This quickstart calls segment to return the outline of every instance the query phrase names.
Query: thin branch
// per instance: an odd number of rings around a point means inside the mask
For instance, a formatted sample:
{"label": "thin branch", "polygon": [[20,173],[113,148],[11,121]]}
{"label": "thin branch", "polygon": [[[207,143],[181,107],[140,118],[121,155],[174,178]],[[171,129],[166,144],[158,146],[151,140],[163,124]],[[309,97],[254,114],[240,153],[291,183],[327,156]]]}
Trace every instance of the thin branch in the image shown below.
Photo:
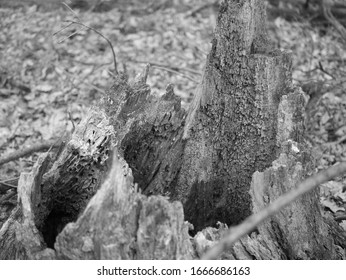
{"label": "thin branch", "polygon": [[217,259],[220,254],[241,238],[253,230],[262,222],[269,217],[279,212],[283,208],[304,194],[312,190],[319,185],[345,173],[346,171],[346,162],[342,162],[318,173],[308,178],[298,185],[298,187],[281,196],[275,201],[259,212],[250,216],[239,225],[230,229],[226,237],[208,251],[202,257],[202,259]]}
{"label": "thin branch", "polygon": [[72,14],[79,20],[80,20],[77,14],[67,3],[63,2],[61,3],[68,9],[69,9]]}
{"label": "thin branch", "polygon": [[344,26],[335,18],[331,11],[331,6],[328,0],[322,0],[322,7],[323,13],[325,17],[334,27],[340,34],[343,40],[346,42],[346,30]]}
{"label": "thin branch", "polygon": [[14,198],[12,197],[16,195],[16,192],[11,192],[9,193],[4,195],[0,197],[0,205],[3,204],[11,204],[15,205],[16,204],[16,200],[12,200],[12,201],[9,199]]}
{"label": "thin branch", "polygon": [[74,23],[69,23],[69,24],[63,27],[59,30],[54,33],[53,32],[53,36],[55,36],[63,31],[72,25]]}
{"label": "thin branch", "polygon": [[0,181],[0,194],[3,193],[7,192],[7,190],[12,189],[13,189],[17,190],[17,186],[6,182],[7,181]]}
{"label": "thin branch", "polygon": [[1,193],[5,193],[10,189],[18,190],[17,189],[18,181],[19,177],[12,179],[8,179],[1,181],[0,182],[0,195]]}
{"label": "thin branch", "polygon": [[[82,26],[80,29],[72,33],[66,37],[62,39],[59,41],[58,40],[58,44],[61,44],[62,43],[73,36],[77,34],[84,29],[83,28]],[[71,24],[73,24],[72,22]]]}
{"label": "thin branch", "polygon": [[151,64],[149,65],[155,68],[160,69],[173,73],[180,75],[187,78],[192,81],[196,83],[199,83],[194,78],[190,76],[180,72],[178,71],[184,71],[184,70],[192,73],[201,75],[201,73],[195,70],[189,69],[166,65],[159,63],[148,61],[137,60],[135,59],[129,58],[130,61],[137,63],[140,63]]}
{"label": "thin branch", "polygon": [[208,8],[214,5],[217,5],[218,3],[218,1],[215,1],[211,3],[206,3],[196,7],[186,13],[185,16],[186,17],[194,16],[195,15],[203,10]]}
{"label": "thin branch", "polygon": [[[69,5],[64,2],[62,3],[66,8],[70,9],[69,10],[74,16],[78,21],[72,20],[67,20],[63,22],[67,22],[70,24],[76,24],[91,30],[93,31],[106,40],[110,47],[112,52],[114,65],[114,70],[116,74],[118,74],[116,57],[114,49],[112,44],[110,40],[99,31],[94,28],[91,27],[82,23],[80,19],[76,13]],[[54,34],[58,34],[59,33],[63,30],[67,28],[68,27],[65,27],[60,30],[54,33]],[[68,37],[62,40],[63,41],[79,32],[78,30],[77,32],[75,32]]]}
{"label": "thin branch", "polygon": [[0,181],[0,189],[1,187],[2,186],[10,188],[15,188],[16,190],[17,186],[7,183],[5,182],[7,181]]}
{"label": "thin branch", "polygon": [[51,148],[56,148],[60,146],[60,142],[54,141],[48,141],[48,142],[37,144],[22,150],[16,151],[5,156],[1,158],[0,159],[0,167],[4,164],[18,159],[24,157],[31,155],[32,153],[39,152],[50,149]]}
{"label": "thin branch", "polygon": [[198,81],[191,77],[183,73],[176,71],[172,69],[167,68],[159,66],[153,66],[153,68],[161,69],[166,71],[169,72],[174,73],[181,76],[186,78],[196,83],[200,83]]}
{"label": "thin branch", "polygon": [[91,87],[98,92],[104,95],[106,94],[106,92],[100,88],[96,86],[91,83],[84,81],[80,81],[83,83]]}
{"label": "thin branch", "polygon": [[106,40],[110,47],[112,52],[114,64],[114,69],[116,74],[118,74],[117,65],[116,57],[114,49],[112,44],[110,40],[100,32],[97,30],[91,27],[86,25],[81,22],[71,20],[67,20],[64,22],[68,22],[83,26],[84,27],[89,29],[93,31]]}
{"label": "thin branch", "polygon": [[133,62],[145,64],[149,64],[154,67],[156,66],[159,67],[164,68],[171,69],[178,72],[183,71],[189,72],[193,74],[195,74],[201,76],[201,72],[200,71],[188,68],[184,68],[176,66],[172,66],[156,62],[140,60],[129,58],[129,60]]}
{"label": "thin branch", "polygon": [[327,71],[325,70],[320,60],[319,62],[319,68],[318,69],[332,78],[335,79],[335,77]]}
{"label": "thin branch", "polygon": [[18,181],[20,177],[19,176],[15,176],[17,177],[14,177],[2,180],[0,183],[7,183],[13,185],[17,185],[18,183]]}
{"label": "thin branch", "polygon": [[108,62],[99,64],[94,62],[87,62],[75,59],[71,59],[71,61],[81,64],[89,66],[95,66],[99,68],[112,64],[112,62]]}

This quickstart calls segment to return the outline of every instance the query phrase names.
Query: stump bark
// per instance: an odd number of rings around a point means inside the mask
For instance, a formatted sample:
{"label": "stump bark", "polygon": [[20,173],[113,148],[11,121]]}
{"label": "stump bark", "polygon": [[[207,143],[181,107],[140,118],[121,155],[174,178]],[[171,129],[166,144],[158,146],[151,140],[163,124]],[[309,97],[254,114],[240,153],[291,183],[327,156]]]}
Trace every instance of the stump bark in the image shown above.
{"label": "stump bark", "polygon": [[[149,65],[131,82],[124,73],[117,75],[114,84],[97,107],[91,110],[86,119],[79,124],[72,136],[61,149],[58,159],[52,163],[48,157],[41,158],[29,176],[22,173],[18,188],[18,203],[0,230],[0,258],[59,259],[187,259],[198,258],[227,232],[228,227],[241,223],[247,216],[260,210],[313,172],[314,164],[310,150],[304,139],[304,99],[301,89],[293,87],[291,81],[291,54],[273,49],[266,35],[264,0],[227,1],[221,4],[217,26],[201,84],[197,87],[194,101],[187,112],[181,108],[179,98],[175,96],[173,85],[168,85],[165,94],[159,98],[150,94],[150,88],[146,83]],[[227,259],[341,259],[345,257],[345,237],[336,223],[322,216],[317,190],[304,196],[237,242],[219,257]]]}

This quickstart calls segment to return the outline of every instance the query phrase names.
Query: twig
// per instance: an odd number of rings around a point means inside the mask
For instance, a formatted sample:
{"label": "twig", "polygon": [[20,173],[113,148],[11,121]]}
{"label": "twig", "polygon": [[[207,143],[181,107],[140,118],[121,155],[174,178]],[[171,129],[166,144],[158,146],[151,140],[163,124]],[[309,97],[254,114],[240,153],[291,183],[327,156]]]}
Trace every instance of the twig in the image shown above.
{"label": "twig", "polygon": [[15,205],[16,203],[15,199],[14,201],[10,201],[11,198],[16,195],[16,192],[11,192],[7,194],[6,194],[1,197],[0,198],[0,205],[3,204],[11,204]]}
{"label": "twig", "polygon": [[183,73],[176,71],[172,69],[167,68],[159,66],[153,66],[153,68],[161,69],[166,71],[169,72],[174,73],[181,76],[186,78],[196,83],[200,83],[198,81],[191,77]]}
{"label": "twig", "polygon": [[15,177],[14,177],[2,180],[2,182],[10,183],[13,184],[17,184],[20,177],[21,176],[17,176]]}
{"label": "twig", "polygon": [[146,64],[150,64],[150,66],[157,67],[155,66],[163,68],[171,69],[178,72],[183,71],[189,72],[193,74],[200,75],[201,75],[201,72],[193,69],[188,68],[184,68],[175,66],[166,65],[161,63],[149,61],[138,60],[130,58],[129,59],[130,61],[138,63]]}
{"label": "twig", "polygon": [[16,190],[17,186],[10,184],[5,181],[0,181],[0,189],[2,185],[3,186],[10,188],[15,188]]}
{"label": "twig", "polygon": [[0,192],[5,192],[9,189],[14,188],[12,189],[17,189],[17,188],[19,177],[13,177],[15,178],[11,178],[0,181]]}
{"label": "twig", "polygon": [[201,75],[201,73],[195,70],[182,68],[179,67],[166,65],[159,63],[147,61],[138,60],[130,58],[127,58],[131,61],[136,63],[151,64],[149,65],[155,68],[160,69],[183,76],[192,81],[196,83],[198,83],[199,82],[192,77],[183,73],[179,72],[179,70],[183,70],[188,71],[192,73]]}
{"label": "twig", "polygon": [[67,4],[68,3],[63,2],[61,3],[68,9],[69,9],[72,14],[79,20],[79,18],[75,11]]}
{"label": "twig", "polygon": [[324,69],[322,65],[321,66],[319,61],[319,66],[314,68],[310,70],[294,69],[297,71],[299,71],[307,75],[308,75],[313,72],[316,71],[320,71],[324,73],[334,79],[335,79],[335,77]]}
{"label": "twig", "polygon": [[342,162],[342,163],[335,165],[312,176],[300,183],[298,187],[281,196],[277,200],[270,204],[259,212],[250,216],[242,223],[238,226],[231,228],[227,236],[223,238],[220,242],[213,247],[202,256],[202,259],[217,259],[219,255],[242,237],[250,232],[258,226],[262,222],[269,217],[275,214],[302,195],[310,191],[321,184],[326,182],[332,179],[345,173],[346,171],[346,162]]}
{"label": "twig", "polygon": [[193,16],[201,11],[214,5],[218,4],[218,1],[215,1],[211,3],[206,3],[201,5],[197,7],[196,7],[185,14],[185,17],[188,17]]}
{"label": "twig", "polygon": [[17,187],[17,186],[10,184],[4,181],[0,181],[0,194],[5,192],[10,189],[15,189],[16,191]]}
{"label": "twig", "polygon": [[53,32],[53,36],[55,36],[63,31],[72,25],[74,23],[71,23],[67,25],[62,28],[54,33]]}
{"label": "twig", "polygon": [[346,30],[344,26],[335,18],[331,11],[329,0],[322,0],[322,7],[323,13],[325,17],[334,27],[340,34],[343,40],[346,42]]}
{"label": "twig", "polygon": [[106,40],[110,47],[112,52],[114,65],[114,69],[116,74],[118,74],[117,65],[116,57],[114,49],[112,44],[110,40],[100,32],[97,30],[91,27],[86,25],[81,22],[71,20],[67,20],[64,22],[68,22],[83,26],[84,27],[89,29],[93,31]]}
{"label": "twig", "polygon": [[56,148],[59,147],[60,143],[61,142],[53,141],[48,141],[48,142],[37,144],[22,150],[13,152],[8,155],[3,157],[4,158],[0,158],[0,166],[1,166],[6,163],[16,160],[20,158],[28,156],[33,153],[38,152],[52,148]]}
{"label": "twig", "polygon": [[100,68],[104,66],[108,66],[106,65],[112,64],[112,62],[100,63],[100,64],[93,62],[86,62],[79,60],[75,59],[71,59],[71,61],[81,64],[89,66],[95,66],[99,68]]}
{"label": "twig", "polygon": [[105,90],[103,90],[100,88],[96,86],[91,83],[84,81],[80,81],[86,85],[87,85],[91,87],[96,91],[104,95],[106,94]]}
{"label": "twig", "polygon": [[[110,47],[112,52],[113,57],[114,67],[115,74],[118,74],[116,57],[114,49],[112,44],[110,40],[99,31],[94,28],[91,27],[82,23],[80,19],[76,13],[69,5],[64,2],[62,4],[69,9],[69,10],[74,16],[78,21],[72,20],[67,20],[63,22],[69,22],[69,25],[64,27],[60,30],[56,32],[55,32],[53,36],[59,33],[64,30],[69,26],[72,24],[80,25],[80,26],[84,27],[93,31],[106,40]],[[75,32],[66,38],[63,39],[62,42],[63,41],[79,32],[80,30]]]}
{"label": "twig", "polygon": [[72,33],[66,37],[62,39],[59,41],[58,40],[58,44],[64,43],[63,42],[77,34],[84,29],[83,28],[82,26],[80,29]]}
{"label": "twig", "polygon": [[319,62],[319,68],[318,69],[332,78],[335,79],[335,77],[327,71],[325,70],[320,60]]}

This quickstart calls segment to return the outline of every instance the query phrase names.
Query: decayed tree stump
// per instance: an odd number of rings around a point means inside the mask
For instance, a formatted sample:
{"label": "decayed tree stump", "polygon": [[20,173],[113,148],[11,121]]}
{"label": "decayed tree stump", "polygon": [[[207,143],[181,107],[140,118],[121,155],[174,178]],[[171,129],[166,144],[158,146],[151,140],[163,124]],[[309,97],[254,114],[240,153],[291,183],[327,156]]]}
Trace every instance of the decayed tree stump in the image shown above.
{"label": "decayed tree stump", "polygon": [[[302,91],[291,84],[291,57],[289,53],[273,50],[266,36],[264,4],[262,0],[227,1],[222,2],[211,52],[208,57],[204,76],[188,112],[182,109],[172,85],[168,85],[165,94],[159,98],[152,96],[146,82],[149,66],[131,83],[124,73],[117,76],[112,87],[97,108],[91,109],[87,117],[78,125],[71,138],[62,148],[57,160],[52,162],[48,157],[41,158],[30,174],[22,174],[18,188],[18,204],[0,230],[0,258],[46,259],[185,259],[198,258],[225,234],[228,227],[237,224],[295,186],[313,171],[313,159],[303,138],[304,126],[304,102]],[[304,196],[237,242],[219,257],[229,259],[339,259],[345,257],[345,237],[340,234],[337,239],[329,233],[338,233],[338,226],[329,219],[322,217],[317,193],[313,192]],[[192,239],[188,233],[195,234]]]}
{"label": "decayed tree stump", "polygon": [[[187,219],[192,222],[197,230],[220,221],[230,224],[237,224],[252,212],[249,191],[252,173],[257,170],[262,172],[278,156],[279,146],[276,140],[278,107],[281,96],[288,93],[291,82],[291,59],[289,54],[273,51],[268,42],[265,28],[264,7],[257,1],[246,1],[241,4],[227,0],[221,7],[212,49],[209,55],[202,83],[197,90],[195,99],[190,108],[183,134],[176,133],[171,139],[175,147],[167,149],[157,144],[158,135],[153,134],[153,139],[149,139],[143,130],[130,140],[126,137],[122,144],[125,158],[134,170],[135,179],[146,194],[161,192],[183,202]],[[151,159],[144,160],[137,155],[151,154]],[[155,179],[148,178],[150,174],[155,174]],[[173,153],[168,153],[173,149]]]}

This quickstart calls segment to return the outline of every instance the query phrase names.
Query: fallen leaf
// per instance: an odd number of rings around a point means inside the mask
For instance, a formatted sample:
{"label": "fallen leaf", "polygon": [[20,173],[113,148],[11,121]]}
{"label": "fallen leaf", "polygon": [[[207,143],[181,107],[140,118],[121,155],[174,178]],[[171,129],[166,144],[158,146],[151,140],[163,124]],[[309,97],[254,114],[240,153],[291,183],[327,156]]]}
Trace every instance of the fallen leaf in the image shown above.
{"label": "fallen leaf", "polygon": [[53,87],[52,85],[48,84],[42,84],[38,85],[34,88],[38,91],[45,92],[47,93],[52,91]]}

